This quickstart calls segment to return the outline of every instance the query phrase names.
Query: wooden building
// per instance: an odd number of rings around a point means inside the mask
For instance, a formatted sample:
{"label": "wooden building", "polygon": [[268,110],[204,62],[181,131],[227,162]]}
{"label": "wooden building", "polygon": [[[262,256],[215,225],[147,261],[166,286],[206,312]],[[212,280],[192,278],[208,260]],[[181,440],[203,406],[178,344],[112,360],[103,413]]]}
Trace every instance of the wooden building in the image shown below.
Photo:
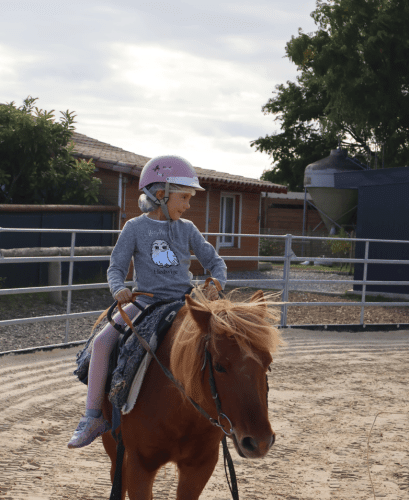
{"label": "wooden building", "polygon": [[[263,233],[280,235],[285,234],[302,235],[304,206],[304,193],[292,192],[283,193],[263,193],[261,216],[261,229]],[[305,226],[305,232],[311,234],[314,229],[318,226],[313,235],[316,235],[325,229],[318,211],[307,203],[306,205]],[[312,201],[311,197],[307,192],[307,200]]]}
{"label": "wooden building", "polygon": [[[220,256],[258,256],[259,243],[258,238],[228,236],[229,233],[260,234],[262,193],[287,193],[287,187],[269,182],[216,171],[194,166],[199,182],[207,191],[198,191],[192,200],[190,210],[185,213],[185,217],[193,222],[202,233],[228,233],[220,240]],[[82,134],[74,133],[74,154],[77,158],[92,159],[96,167],[95,176],[103,180],[100,192],[102,201],[109,205],[120,206],[118,228],[122,228],[126,221],[140,215],[138,200],[141,193],[139,189],[139,179],[142,168],[150,158],[135,154],[88,137]],[[254,270],[258,268],[258,261],[227,261],[228,270]],[[203,269],[197,261],[192,261],[191,270],[194,275],[203,275]],[[208,241],[216,247],[216,236],[208,236]]]}
{"label": "wooden building", "polygon": [[[304,202],[304,193],[292,192],[284,193],[263,193],[261,208],[261,234],[281,235],[290,234],[301,237],[303,230]],[[327,236],[327,231],[317,210],[306,202],[305,221],[305,235],[314,236]],[[292,249],[297,256],[314,256],[328,253],[328,249],[323,243],[309,240],[303,244],[301,240],[293,240],[292,245]],[[284,251],[284,243],[281,239],[277,244],[276,251],[276,255],[283,255]],[[307,200],[312,200],[307,192]]]}

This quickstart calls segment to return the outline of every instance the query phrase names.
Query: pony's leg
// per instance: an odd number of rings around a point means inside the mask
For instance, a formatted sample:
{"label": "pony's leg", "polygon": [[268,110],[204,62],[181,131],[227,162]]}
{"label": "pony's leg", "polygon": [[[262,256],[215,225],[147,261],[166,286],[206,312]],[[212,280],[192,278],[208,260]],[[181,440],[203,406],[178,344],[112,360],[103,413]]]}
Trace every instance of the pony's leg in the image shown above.
{"label": "pony's leg", "polygon": [[127,489],[129,500],[153,500],[153,485],[158,469],[152,470],[147,470],[135,451],[127,452],[126,469],[126,482],[128,489]]}
{"label": "pony's leg", "polygon": [[193,459],[188,462],[178,463],[179,475],[179,480],[176,500],[198,500],[201,493],[205,487],[215,468],[218,460],[218,450],[212,454],[208,454],[207,459]]}

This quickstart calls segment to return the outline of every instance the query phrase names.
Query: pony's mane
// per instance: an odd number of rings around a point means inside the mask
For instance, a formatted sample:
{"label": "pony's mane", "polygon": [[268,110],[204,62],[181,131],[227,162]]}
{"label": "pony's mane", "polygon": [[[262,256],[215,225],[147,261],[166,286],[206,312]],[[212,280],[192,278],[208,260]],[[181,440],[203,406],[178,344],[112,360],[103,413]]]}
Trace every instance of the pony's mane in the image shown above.
{"label": "pony's mane", "polygon": [[259,357],[255,351],[260,351],[266,353],[274,353],[280,345],[285,345],[277,328],[272,325],[280,323],[280,312],[273,312],[271,306],[280,306],[281,302],[274,301],[280,293],[263,295],[260,291],[250,302],[250,298],[244,301],[233,301],[235,290],[226,295],[225,298],[213,301],[208,300],[200,289],[194,289],[194,299],[200,308],[211,313],[209,328],[204,331],[199,327],[187,309],[183,308],[185,314],[173,340],[171,355],[171,369],[173,373],[184,385],[187,394],[199,400],[204,399],[200,386],[200,373],[204,360],[203,356],[205,344],[208,340],[210,349],[217,351],[216,341],[219,336],[226,335],[234,339],[246,356],[251,357],[261,364]]}

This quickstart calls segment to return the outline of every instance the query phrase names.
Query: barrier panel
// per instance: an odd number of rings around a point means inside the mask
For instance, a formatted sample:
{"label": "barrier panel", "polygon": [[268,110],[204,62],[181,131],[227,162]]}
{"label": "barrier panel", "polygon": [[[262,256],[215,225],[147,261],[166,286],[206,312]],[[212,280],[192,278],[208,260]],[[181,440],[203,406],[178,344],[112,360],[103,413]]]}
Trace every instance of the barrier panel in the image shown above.
{"label": "barrier panel", "polygon": [[[73,284],[73,267],[75,262],[109,260],[112,247],[75,247],[77,233],[120,233],[119,230],[31,229],[11,228],[0,228],[0,233],[13,232],[62,232],[71,234],[71,246],[57,249],[16,249],[0,250],[0,264],[13,264],[33,262],[47,262],[51,265],[59,265],[63,262],[69,262],[68,285],[55,285],[35,287],[0,289],[0,297],[4,295],[45,292],[52,293],[67,291],[66,314],[5,320],[0,320],[0,326],[11,326],[17,324],[66,320],[64,344],[69,342],[69,319],[91,316],[97,316],[104,311],[92,311],[77,313],[71,313],[71,303],[72,291],[81,290],[108,288],[108,283]],[[362,300],[358,302],[291,302],[291,306],[344,306],[361,307],[360,326],[364,321],[364,316],[366,289],[366,285],[409,285],[409,281],[381,281],[367,280],[367,269],[368,263],[378,263],[394,265],[409,265],[409,260],[399,260],[369,259],[369,244],[373,242],[409,244],[409,241],[397,240],[388,240],[302,236],[258,234],[228,234],[231,236],[257,238],[267,238],[282,239],[285,244],[284,256],[223,256],[223,260],[254,260],[266,262],[284,262],[283,275],[282,279],[269,279],[257,280],[257,286],[269,285],[274,284],[275,288],[283,290],[282,301],[287,302],[291,284],[300,283],[318,283],[322,284],[341,283],[351,284],[351,280],[320,280],[290,279],[290,268],[292,263],[305,261],[305,257],[296,257],[292,249],[292,241],[297,240],[319,240],[365,242],[365,255],[363,259],[349,258],[331,258],[331,262],[346,263],[358,263],[364,265],[363,280],[353,280],[352,284],[362,285]],[[409,302],[371,302],[371,306],[383,307],[388,306],[408,306]],[[287,327],[287,314],[288,304],[283,304],[281,308],[281,327]],[[254,280],[236,280],[227,280],[227,285],[245,286]],[[203,233],[204,235],[217,237],[216,250],[219,251],[219,240],[225,233]],[[313,257],[308,259],[314,263],[327,262],[328,258]],[[125,286],[133,286],[133,281],[126,281]],[[62,255],[48,255],[53,252],[58,252]],[[206,280],[197,280],[198,285]],[[197,260],[196,256],[191,256],[191,260]],[[34,251],[35,255],[30,255],[30,250]],[[95,252],[99,255],[88,255]],[[10,256],[22,254],[26,256]]]}

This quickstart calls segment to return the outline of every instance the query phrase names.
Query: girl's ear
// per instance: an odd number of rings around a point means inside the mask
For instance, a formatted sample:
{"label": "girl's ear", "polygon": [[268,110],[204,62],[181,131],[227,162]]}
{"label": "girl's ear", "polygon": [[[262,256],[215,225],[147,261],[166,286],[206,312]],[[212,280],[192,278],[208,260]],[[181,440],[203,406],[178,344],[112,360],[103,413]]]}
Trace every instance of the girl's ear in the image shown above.
{"label": "girl's ear", "polygon": [[164,198],[165,192],[164,190],[158,190],[155,195],[157,199],[162,200],[160,199]]}

